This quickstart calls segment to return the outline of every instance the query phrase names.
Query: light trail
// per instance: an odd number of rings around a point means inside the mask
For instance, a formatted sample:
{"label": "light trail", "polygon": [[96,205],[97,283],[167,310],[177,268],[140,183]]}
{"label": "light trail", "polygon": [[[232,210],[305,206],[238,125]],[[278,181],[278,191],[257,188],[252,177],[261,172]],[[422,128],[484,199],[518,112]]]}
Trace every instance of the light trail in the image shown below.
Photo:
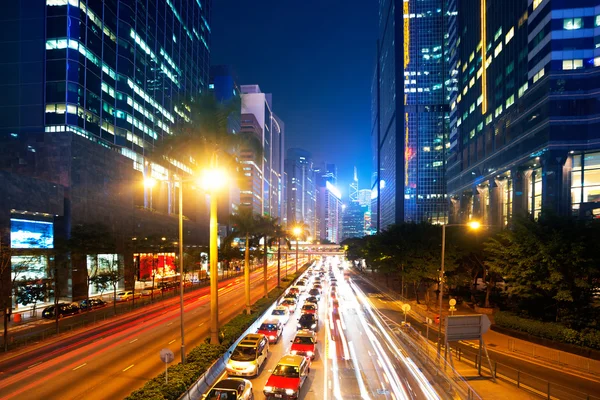
{"label": "light trail", "polygon": [[362,399],[366,400],[370,400],[368,393],[360,372],[360,366],[359,366],[352,342],[348,342],[349,349],[352,359],[354,367],[355,374],[359,387]]}

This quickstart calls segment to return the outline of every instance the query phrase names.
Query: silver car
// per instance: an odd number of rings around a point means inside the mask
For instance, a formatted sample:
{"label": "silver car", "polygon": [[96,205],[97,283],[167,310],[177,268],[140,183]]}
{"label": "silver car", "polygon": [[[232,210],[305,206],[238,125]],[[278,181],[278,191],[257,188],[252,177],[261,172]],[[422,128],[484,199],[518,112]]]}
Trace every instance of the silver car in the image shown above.
{"label": "silver car", "polygon": [[252,383],[248,380],[240,378],[225,378],[215,384],[207,394],[203,395],[203,399],[210,400],[219,400],[223,399],[232,400],[253,400],[254,398],[252,387]]}

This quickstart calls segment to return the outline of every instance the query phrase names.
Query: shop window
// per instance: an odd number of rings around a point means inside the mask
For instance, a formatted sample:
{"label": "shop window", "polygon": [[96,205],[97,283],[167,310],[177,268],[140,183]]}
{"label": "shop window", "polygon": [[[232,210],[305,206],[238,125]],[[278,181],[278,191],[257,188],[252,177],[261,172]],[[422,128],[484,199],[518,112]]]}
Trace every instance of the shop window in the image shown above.
{"label": "shop window", "polygon": [[535,218],[533,219],[538,219],[541,213],[542,203],[542,193],[543,189],[542,182],[542,172],[541,167],[533,170],[531,175],[529,184],[528,203],[528,210],[530,214]]}
{"label": "shop window", "polygon": [[583,155],[573,155],[573,165],[571,175],[571,189],[572,205],[574,210],[579,209],[580,202],[600,202],[600,152],[595,153],[590,153]]}
{"label": "shop window", "polygon": [[563,20],[563,28],[566,30],[575,30],[583,28],[583,19],[581,18],[568,18]]}
{"label": "shop window", "polygon": [[575,59],[573,60],[563,60],[562,70],[570,70],[583,68],[583,60],[581,59]]}

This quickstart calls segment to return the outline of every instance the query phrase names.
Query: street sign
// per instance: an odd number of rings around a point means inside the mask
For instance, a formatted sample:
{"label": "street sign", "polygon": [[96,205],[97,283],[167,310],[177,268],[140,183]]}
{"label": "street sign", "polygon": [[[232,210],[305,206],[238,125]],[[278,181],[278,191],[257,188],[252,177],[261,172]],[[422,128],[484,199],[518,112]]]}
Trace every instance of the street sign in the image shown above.
{"label": "street sign", "polygon": [[489,330],[491,324],[487,315],[481,314],[476,315],[470,315],[448,316],[446,319],[446,328],[445,326],[447,341],[473,340],[481,339],[482,335]]}
{"label": "street sign", "polygon": [[174,360],[174,354],[171,350],[167,348],[163,348],[160,352],[160,357],[161,361],[165,363],[165,378],[167,384],[168,382],[168,367],[167,369],[168,364]]}
{"label": "street sign", "polygon": [[449,301],[449,305],[451,306],[452,309],[456,304],[456,300],[454,299],[450,299]]}
{"label": "street sign", "polygon": [[409,304],[405,303],[406,304],[403,304],[401,308],[402,308],[402,310],[406,313],[410,311],[411,310],[411,306]]}

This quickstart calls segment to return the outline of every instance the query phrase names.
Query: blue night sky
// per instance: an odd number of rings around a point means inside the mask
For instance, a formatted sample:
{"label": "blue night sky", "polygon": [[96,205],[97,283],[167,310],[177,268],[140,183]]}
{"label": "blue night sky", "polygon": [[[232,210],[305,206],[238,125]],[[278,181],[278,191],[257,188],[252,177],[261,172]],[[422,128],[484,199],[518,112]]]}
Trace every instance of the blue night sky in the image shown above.
{"label": "blue night sky", "polygon": [[273,111],[284,120],[286,127],[286,148],[300,147],[312,152],[315,162],[336,163],[338,170],[338,186],[346,199],[355,164],[358,169],[360,188],[369,188],[371,171],[370,121],[371,99],[370,89],[374,68],[377,32],[377,2],[373,0],[308,0],[302,1],[280,0],[217,0],[213,2],[212,27],[211,64],[230,64],[238,76],[238,84],[259,84],[263,92],[273,93]]}

